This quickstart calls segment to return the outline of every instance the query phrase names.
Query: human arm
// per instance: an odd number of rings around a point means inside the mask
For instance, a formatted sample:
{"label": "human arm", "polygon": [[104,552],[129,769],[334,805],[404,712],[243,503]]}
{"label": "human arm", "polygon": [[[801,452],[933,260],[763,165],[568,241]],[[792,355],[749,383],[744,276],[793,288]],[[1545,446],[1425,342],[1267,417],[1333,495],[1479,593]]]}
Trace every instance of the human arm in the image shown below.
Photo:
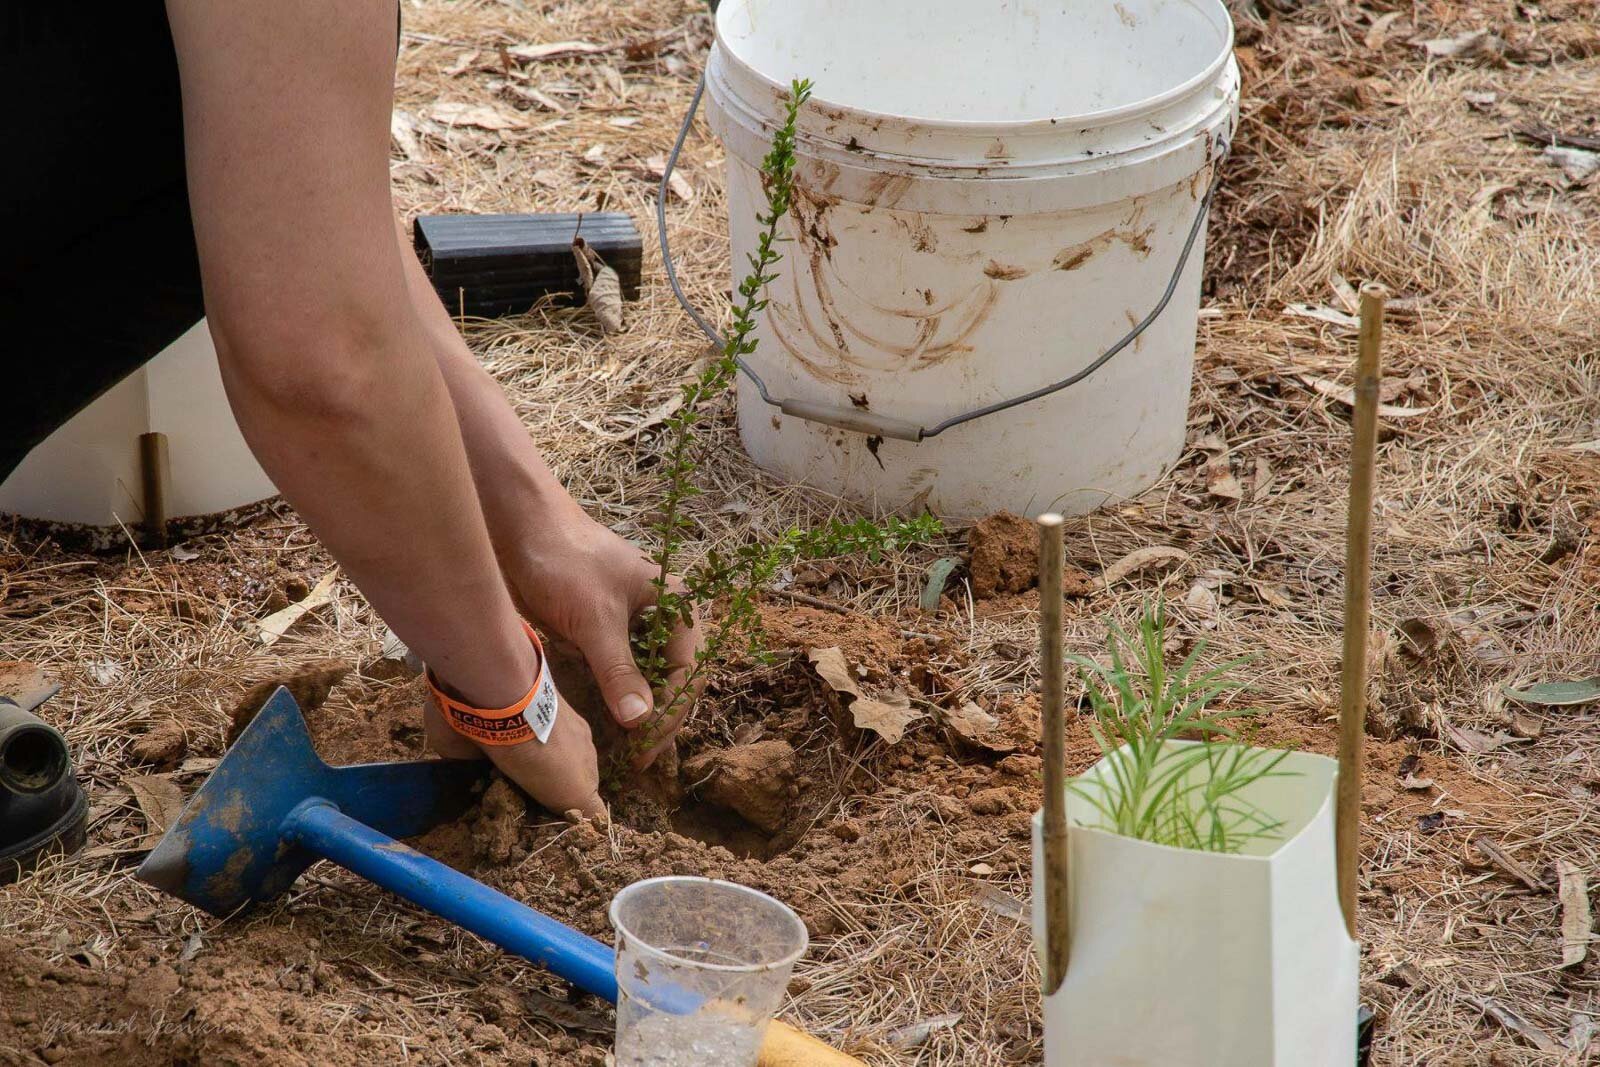
{"label": "human arm", "polygon": [[[412,252],[402,251],[413,307],[428,332],[436,359],[451,395],[490,534],[510,587],[536,624],[578,646],[594,675],[613,717],[626,728],[648,721],[655,697],[635,663],[629,638],[635,616],[655,601],[655,568],[642,551],[588,516],[558,482],[498,384],[474,359]],[[674,666],[663,692],[669,694],[680,688],[701,639],[696,628],[679,626],[665,652]],[[638,762],[647,764],[668,744],[689,703],[683,701],[672,721],[657,724],[652,733],[653,743]]]}
{"label": "human arm", "polygon": [[[391,224],[387,158],[393,67],[393,6],[385,0],[220,4],[204,0],[168,0],[182,83],[191,203],[210,323],[228,394],[246,440],[275,483],[388,623],[459,697],[482,708],[511,705],[530,688],[538,663],[498,568],[449,391],[408,292],[404,261]],[[599,810],[593,747],[586,724],[571,711],[558,716],[556,733],[512,776],[546,807]]]}

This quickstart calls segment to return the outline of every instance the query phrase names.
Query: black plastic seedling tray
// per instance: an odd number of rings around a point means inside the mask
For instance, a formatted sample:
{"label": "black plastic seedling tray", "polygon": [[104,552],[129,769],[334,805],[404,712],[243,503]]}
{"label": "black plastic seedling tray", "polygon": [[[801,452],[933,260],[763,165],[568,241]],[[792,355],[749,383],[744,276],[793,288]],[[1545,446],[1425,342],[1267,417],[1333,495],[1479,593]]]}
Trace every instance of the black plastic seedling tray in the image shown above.
{"label": "black plastic seedling tray", "polygon": [[617,272],[625,300],[638,299],[642,264],[642,241],[632,219],[624,213],[601,212],[580,214],[566,213],[417,216],[413,225],[414,247],[437,293],[452,315],[492,317],[525,312],[540,298],[555,295],[577,305],[583,296],[570,242],[579,234]]}

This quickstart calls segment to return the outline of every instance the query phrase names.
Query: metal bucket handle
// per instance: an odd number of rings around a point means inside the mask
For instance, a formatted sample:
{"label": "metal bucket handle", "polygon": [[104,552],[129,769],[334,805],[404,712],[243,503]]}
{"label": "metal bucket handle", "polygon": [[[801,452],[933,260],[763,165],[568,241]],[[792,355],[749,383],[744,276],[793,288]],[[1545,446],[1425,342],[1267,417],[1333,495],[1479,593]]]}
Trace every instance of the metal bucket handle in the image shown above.
{"label": "metal bucket handle", "polygon": [[[762,401],[794,417],[873,437],[919,442],[936,436],[953,427],[1041,399],[1087,379],[1139,337],[1160,316],[1172,298],[1206,220],[1213,196],[1220,184],[1223,163],[1232,145],[1225,137],[1213,144],[1210,163],[1213,173],[1165,290],[1153,309],[1129,331],[1084,368],[1056,382],[1016,396],[968,410],[929,427],[855,408],[793,398],[774,398],[760,375],[742,356],[734,356],[739,370],[756,386]],[[677,278],[668,238],[665,207],[670,191],[669,182],[703,96],[706,81],[702,74],[662,172],[656,208],[660,246],[667,279],[680,305],[714,344],[724,348],[725,341],[712,324],[689,302]]]}

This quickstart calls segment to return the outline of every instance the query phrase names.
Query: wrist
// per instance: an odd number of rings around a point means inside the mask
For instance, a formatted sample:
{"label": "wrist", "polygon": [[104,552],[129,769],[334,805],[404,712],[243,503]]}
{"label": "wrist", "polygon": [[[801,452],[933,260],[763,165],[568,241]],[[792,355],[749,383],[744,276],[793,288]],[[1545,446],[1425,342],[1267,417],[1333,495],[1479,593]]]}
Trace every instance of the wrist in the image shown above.
{"label": "wrist", "polygon": [[453,730],[480,745],[497,746],[514,746],[536,739],[541,743],[548,741],[559,709],[559,698],[545,662],[539,639],[533,628],[524,622],[521,629],[537,661],[532,684],[518,697],[502,705],[497,698],[493,703],[470,701],[451,694],[430,669],[426,679],[438,710]]}
{"label": "wrist", "polygon": [[520,699],[531,689],[543,666],[540,653],[519,626],[499,628],[506,635],[489,646],[476,649],[471,657],[429,667],[429,682],[447,697],[473,707],[486,708],[506,707]]}

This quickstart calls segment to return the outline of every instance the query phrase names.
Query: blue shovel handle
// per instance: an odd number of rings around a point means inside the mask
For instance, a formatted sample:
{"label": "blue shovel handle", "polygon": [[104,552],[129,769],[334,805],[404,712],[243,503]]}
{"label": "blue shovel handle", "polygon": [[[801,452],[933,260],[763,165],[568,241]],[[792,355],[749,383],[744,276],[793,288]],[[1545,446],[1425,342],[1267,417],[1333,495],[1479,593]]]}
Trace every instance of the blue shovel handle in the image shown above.
{"label": "blue shovel handle", "polygon": [[294,807],[281,828],[284,837],[510,952],[546,968],[581,989],[615,1003],[618,996],[613,949],[601,942],[577,931],[349,817],[325,800],[314,798]]}

